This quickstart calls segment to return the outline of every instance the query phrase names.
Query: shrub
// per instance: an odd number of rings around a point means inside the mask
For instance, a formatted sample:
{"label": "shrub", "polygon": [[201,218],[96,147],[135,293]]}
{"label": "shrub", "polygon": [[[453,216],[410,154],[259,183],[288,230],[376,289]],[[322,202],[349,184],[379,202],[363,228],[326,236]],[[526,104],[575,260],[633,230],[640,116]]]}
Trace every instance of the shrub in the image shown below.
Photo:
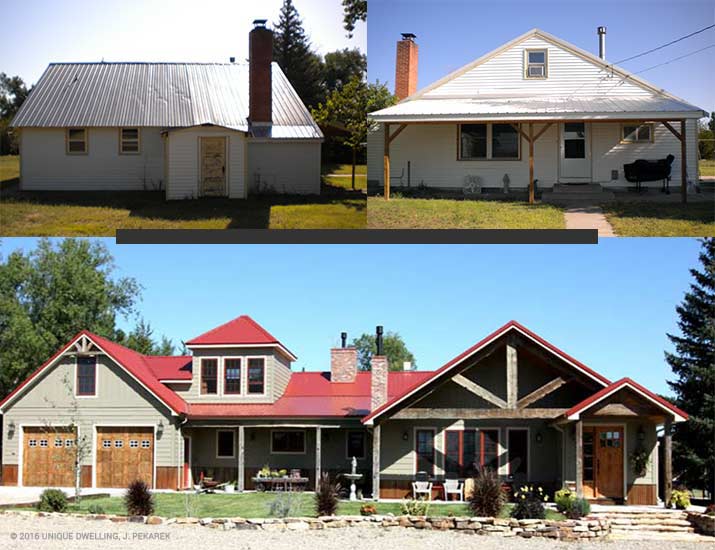
{"label": "shrub", "polygon": [[504,503],[504,495],[498,475],[492,470],[488,469],[484,469],[473,479],[473,490],[469,500],[469,506],[472,512],[475,516],[488,517],[494,517],[498,516]]}
{"label": "shrub", "polygon": [[124,502],[128,515],[148,516],[153,514],[155,507],[154,498],[146,483],[141,480],[135,480],[129,485],[124,497]]}
{"label": "shrub", "polygon": [[411,499],[402,503],[401,506],[401,511],[403,515],[420,516],[427,516],[429,509],[429,503],[425,498],[420,498],[416,500]]}
{"label": "shrub", "polygon": [[544,502],[548,501],[548,496],[544,494],[543,489],[539,486],[535,491],[533,485],[529,486],[524,486],[514,493],[515,501],[514,509],[512,509],[511,516],[516,519],[545,519],[545,511]]}
{"label": "shrub", "polygon": [[673,490],[671,494],[670,500],[667,507],[674,507],[683,510],[689,507],[691,504],[689,496],[687,489],[683,489],[679,490]]}
{"label": "shrub", "polygon": [[338,484],[331,482],[330,478],[327,472],[324,472],[321,476],[321,478],[315,493],[315,506],[318,516],[329,516],[334,515],[337,510],[338,504],[338,493],[340,488]]}
{"label": "shrub", "polygon": [[567,488],[563,488],[555,493],[555,502],[558,512],[564,512],[569,509],[572,502],[576,499],[576,495],[572,491]]}
{"label": "shrub", "polygon": [[566,515],[569,519],[579,519],[583,517],[588,516],[590,512],[590,505],[586,499],[582,498],[575,498],[570,502],[568,507],[564,511]]}
{"label": "shrub", "polygon": [[106,513],[104,509],[101,505],[95,504],[91,504],[88,508],[88,512],[91,514],[102,514],[102,515]]}
{"label": "shrub", "polygon": [[278,493],[276,497],[269,503],[268,508],[269,516],[284,518],[292,515],[297,503],[294,492],[285,492],[283,493]]}
{"label": "shrub", "polygon": [[366,504],[360,507],[360,514],[364,516],[370,516],[376,514],[377,512],[376,506],[375,506],[371,504]]}
{"label": "shrub", "polygon": [[704,513],[709,516],[715,516],[715,504],[709,504],[706,508]]}
{"label": "shrub", "polygon": [[64,512],[67,507],[67,495],[62,491],[58,489],[46,489],[40,494],[40,499],[37,505],[38,510],[48,512]]}

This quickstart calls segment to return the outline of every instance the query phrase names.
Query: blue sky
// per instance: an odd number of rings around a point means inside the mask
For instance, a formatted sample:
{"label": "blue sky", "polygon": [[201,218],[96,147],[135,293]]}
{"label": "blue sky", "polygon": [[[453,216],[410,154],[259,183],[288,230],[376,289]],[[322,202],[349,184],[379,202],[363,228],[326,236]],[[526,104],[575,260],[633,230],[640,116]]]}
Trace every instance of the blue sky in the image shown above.
{"label": "blue sky", "polygon": [[[596,245],[459,246],[453,245],[268,245],[198,246],[115,245],[113,239],[104,239],[116,260],[119,275],[135,277],[145,288],[139,310],[157,331],[179,343],[244,313],[249,314],[299,356],[295,369],[329,370],[329,348],[338,344],[340,331],[346,330],[351,338],[382,325],[401,334],[423,370],[437,368],[509,320],[516,319],[557,346],[613,380],[628,375],[656,392],[669,393],[665,381],[671,374],[662,353],[670,347],[665,333],[677,331],[675,309],[691,281],[688,269],[698,265],[699,243],[693,239],[607,239]],[[1,241],[3,258],[15,248],[31,249],[35,240],[14,238]],[[120,321],[124,329],[132,327],[135,319]]]}
{"label": "blue sky", "polygon": [[[35,83],[50,62],[99,61],[166,61],[227,62],[232,55],[240,60],[248,58],[248,35],[254,19],[268,19],[270,24],[277,21],[282,0],[240,1],[228,0],[104,0],[95,3],[83,0],[27,0],[15,3],[3,11],[3,46],[0,50],[0,71],[20,76],[28,83]],[[348,39],[342,25],[343,14],[341,0],[293,0],[314,47],[321,54],[347,47],[366,50],[366,24],[358,23],[353,39]]]}
{"label": "blue sky", "polygon": [[[419,88],[424,87],[536,26],[593,53],[598,54],[597,26],[607,26],[606,52],[608,61],[615,62],[664,44],[715,22],[715,8],[712,0],[567,0],[518,1],[510,0],[370,0],[368,16],[368,79],[388,82],[390,90],[394,91],[395,45],[402,32],[416,33],[419,46]],[[708,111],[715,110],[715,101],[712,91],[715,87],[715,48],[644,73],[639,76]],[[715,43],[715,28],[648,55],[623,64],[623,68],[635,72]]]}

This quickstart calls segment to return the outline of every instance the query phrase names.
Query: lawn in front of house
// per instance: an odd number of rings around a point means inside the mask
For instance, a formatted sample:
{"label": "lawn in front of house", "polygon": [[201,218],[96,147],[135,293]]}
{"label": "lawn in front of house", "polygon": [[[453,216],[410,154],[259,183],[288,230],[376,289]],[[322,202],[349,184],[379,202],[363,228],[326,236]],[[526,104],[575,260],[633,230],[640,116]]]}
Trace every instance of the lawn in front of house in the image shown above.
{"label": "lawn in front of house", "polygon": [[387,201],[380,197],[369,197],[368,202],[368,227],[372,229],[565,229],[563,209],[555,205],[540,204],[530,205],[526,202],[510,201],[405,198],[397,197]]}
{"label": "lawn in front of house", "polygon": [[[313,493],[253,493],[231,494],[198,494],[188,493],[155,493],[155,515],[166,517],[238,517],[251,518],[276,517],[270,505],[278,500],[291,499],[292,504],[289,516],[294,517],[317,517]],[[106,514],[126,515],[122,497],[84,497],[79,505],[69,504],[67,512],[89,513],[89,507],[101,507]],[[402,514],[401,502],[340,501],[338,509],[338,515],[359,515],[361,506],[365,504],[375,504],[378,514]],[[472,516],[467,504],[430,503],[427,515],[438,516]],[[547,519],[558,520],[565,516],[547,508]],[[502,510],[500,517],[508,517],[512,506],[507,504]]]}
{"label": "lawn in front of house", "polygon": [[700,176],[715,176],[715,160],[700,159],[699,162],[699,168]]}
{"label": "lawn in front of house", "polygon": [[[351,175],[352,171],[352,164],[324,164],[321,168],[321,174],[326,175],[330,174],[347,175]],[[367,164],[356,164],[356,174],[367,176]]]}
{"label": "lawn in front of house", "polygon": [[0,188],[8,184],[19,178],[19,155],[5,155],[0,157]]}
{"label": "lawn in front of house", "polygon": [[617,235],[621,237],[694,237],[715,236],[715,201],[713,202],[691,202],[687,204],[648,202],[622,202],[606,203],[601,206],[608,221],[613,227]]}

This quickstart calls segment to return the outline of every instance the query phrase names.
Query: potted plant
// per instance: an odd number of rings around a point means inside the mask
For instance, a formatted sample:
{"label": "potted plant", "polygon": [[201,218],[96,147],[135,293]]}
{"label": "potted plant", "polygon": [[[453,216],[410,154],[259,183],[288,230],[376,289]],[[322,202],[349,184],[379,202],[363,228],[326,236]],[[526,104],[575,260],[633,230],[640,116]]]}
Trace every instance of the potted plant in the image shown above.
{"label": "potted plant", "polygon": [[224,488],[225,492],[228,493],[234,493],[236,488],[236,481],[231,480]]}
{"label": "potted plant", "polygon": [[643,477],[646,473],[649,457],[649,453],[641,447],[635,450],[630,456],[630,458],[634,473],[639,477]]}

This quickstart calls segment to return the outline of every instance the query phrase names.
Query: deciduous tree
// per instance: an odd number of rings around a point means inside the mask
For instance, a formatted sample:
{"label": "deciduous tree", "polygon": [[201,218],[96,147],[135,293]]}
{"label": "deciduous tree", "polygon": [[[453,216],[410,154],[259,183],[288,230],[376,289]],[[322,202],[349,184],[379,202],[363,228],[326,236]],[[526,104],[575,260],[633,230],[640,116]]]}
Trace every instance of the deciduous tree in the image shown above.
{"label": "deciduous tree", "polygon": [[[415,356],[410,352],[402,338],[397,332],[387,332],[383,337],[384,353],[388,360],[389,369],[393,371],[398,371],[403,369],[404,362],[410,362],[414,368],[416,365]],[[353,340],[352,345],[357,348],[358,356],[358,369],[362,371],[369,371],[371,368],[370,362],[373,355],[377,354],[376,338],[374,334],[363,333],[360,337]]]}
{"label": "deciduous tree", "polygon": [[344,28],[347,32],[349,38],[353,37],[353,32],[358,21],[366,21],[367,13],[367,0],[343,0],[344,18]]}

